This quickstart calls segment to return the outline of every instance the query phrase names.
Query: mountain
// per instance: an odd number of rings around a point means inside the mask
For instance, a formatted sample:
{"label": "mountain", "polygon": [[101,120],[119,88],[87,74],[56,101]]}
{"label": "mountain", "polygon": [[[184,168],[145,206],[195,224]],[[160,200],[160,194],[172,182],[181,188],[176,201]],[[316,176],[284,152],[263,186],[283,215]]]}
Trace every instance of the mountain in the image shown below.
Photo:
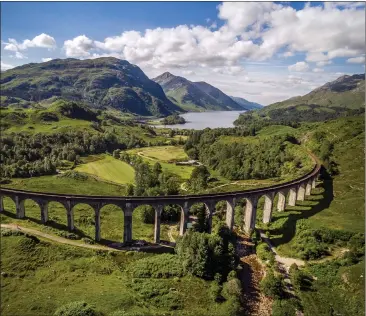
{"label": "mountain", "polygon": [[153,79],[152,80],[160,84],[169,99],[185,110],[194,111],[219,110],[243,110],[243,108],[228,96],[218,89],[204,82],[192,82],[182,77],[175,76],[168,72],[166,72],[161,75]]}
{"label": "mountain", "polygon": [[352,109],[364,108],[365,104],[365,74],[356,74],[351,76],[347,75],[341,77],[331,82],[329,82],[318,88],[303,96],[294,97],[284,101],[275,103],[266,107],[266,109],[275,109],[297,106],[315,105],[323,107],[338,107]]}
{"label": "mountain", "polygon": [[252,102],[240,97],[236,97],[230,96],[234,101],[240,105],[245,109],[250,110],[260,109],[263,108],[263,105],[257,104],[259,103]]}
{"label": "mountain", "polygon": [[318,88],[303,96],[297,96],[281,102],[274,103],[254,112],[249,112],[241,114],[235,123],[237,125],[249,125],[254,122],[260,121],[265,124],[272,122],[272,124],[290,124],[303,121],[310,122],[331,120],[343,116],[350,116],[362,114],[365,109],[365,74],[356,74],[351,76],[347,75],[341,77]]}
{"label": "mountain", "polygon": [[160,85],[149,79],[140,68],[124,60],[110,57],[84,60],[72,59],[58,59],[43,63],[31,63],[5,71],[1,76],[1,106],[14,105],[29,106],[61,99],[83,102],[92,108],[108,108],[145,116],[154,115],[160,116],[182,111],[167,98]]}

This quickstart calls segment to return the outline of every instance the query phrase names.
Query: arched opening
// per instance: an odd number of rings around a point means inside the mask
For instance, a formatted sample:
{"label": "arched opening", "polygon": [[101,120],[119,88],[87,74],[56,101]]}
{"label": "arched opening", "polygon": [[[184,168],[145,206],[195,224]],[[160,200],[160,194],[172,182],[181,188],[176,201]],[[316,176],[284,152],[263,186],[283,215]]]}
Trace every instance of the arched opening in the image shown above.
{"label": "arched opening", "polygon": [[247,200],[244,198],[239,198],[241,199],[237,199],[236,202],[234,209],[235,209],[234,214],[234,229],[239,231],[243,231],[244,229],[245,211]]}
{"label": "arched opening", "polygon": [[[188,217],[187,229],[191,229],[198,232],[208,232],[210,228],[209,229],[210,221],[210,215],[209,206],[204,203],[200,202],[201,203],[195,203],[189,208]],[[213,210],[210,211],[213,213]]]}
{"label": "arched opening", "polygon": [[100,242],[109,246],[114,247],[122,246],[123,242],[124,232],[124,215],[123,210],[118,206],[113,204],[109,204],[103,206],[100,210],[100,235],[101,239]]}
{"label": "arched opening", "polygon": [[16,218],[16,206],[15,201],[11,198],[7,196],[3,196],[2,198],[3,206],[3,210],[1,214],[1,222],[4,223],[10,222],[10,220]]}
{"label": "arched opening", "polygon": [[91,241],[95,239],[95,212],[93,207],[88,204],[84,203],[79,203],[72,208],[74,220],[74,232],[82,238],[83,238],[85,243],[91,243]]}
{"label": "arched opening", "polygon": [[56,201],[50,201],[48,204],[48,220],[46,224],[46,225],[62,231],[68,231],[67,220],[67,214],[65,206],[61,203]]}
{"label": "arched opening", "polygon": [[233,229],[233,226],[235,221],[233,215],[234,217],[234,211],[235,205],[232,204],[232,201],[222,200],[215,203],[215,205],[212,220],[212,231],[217,231],[218,227],[225,225],[229,227],[229,229]]}
{"label": "arched opening", "polygon": [[145,204],[147,205],[140,205],[134,209],[132,217],[133,218],[132,223],[132,239],[138,243],[142,243],[143,241],[150,242],[154,242],[154,233],[155,213],[155,209],[153,206]]}
{"label": "arched opening", "polygon": [[38,223],[42,223],[41,220],[41,209],[39,204],[35,201],[31,199],[26,199],[22,201],[25,212],[25,218],[34,222]]}
{"label": "arched opening", "polygon": [[182,206],[177,204],[167,204],[169,205],[164,205],[161,216],[160,237],[161,243],[175,243],[178,236],[180,232],[180,226],[182,210]]}

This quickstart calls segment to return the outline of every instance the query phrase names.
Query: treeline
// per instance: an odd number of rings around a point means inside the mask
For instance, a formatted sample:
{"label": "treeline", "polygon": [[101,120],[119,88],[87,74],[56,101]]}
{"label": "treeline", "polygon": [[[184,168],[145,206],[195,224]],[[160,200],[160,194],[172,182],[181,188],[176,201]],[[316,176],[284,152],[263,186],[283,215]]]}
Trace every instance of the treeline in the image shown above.
{"label": "treeline", "polygon": [[223,135],[227,135],[224,129],[222,130],[217,129],[213,130],[207,129],[203,131],[197,131],[192,134],[187,141],[184,147],[188,155],[193,159],[198,159],[206,165],[217,171],[223,176],[231,180],[250,179],[261,179],[278,177],[289,172],[286,162],[292,162],[296,168],[301,167],[301,161],[290,153],[286,148],[286,141],[296,143],[296,139],[291,136],[287,135],[280,137],[275,137],[262,140],[258,144],[254,143],[228,142],[217,141],[218,137]]}
{"label": "treeline", "polygon": [[135,187],[129,188],[129,194],[139,196],[149,196],[170,195],[174,195],[179,194],[179,179],[173,174],[163,171],[161,165],[157,161],[151,169],[149,164],[144,162],[140,156],[136,155],[131,155],[123,151],[116,150],[112,153],[114,157],[123,161],[131,165],[135,170]]}
{"label": "treeline", "polygon": [[5,178],[38,176],[42,175],[53,174],[56,172],[56,168],[63,165],[65,161],[75,162],[83,155],[103,153],[107,151],[111,152],[117,148],[124,149],[146,146],[146,142],[132,135],[127,135],[123,137],[118,137],[111,132],[95,133],[88,131],[71,131],[66,133],[42,134],[31,135],[23,133],[3,135],[1,138],[1,147],[0,162],[2,166],[0,170],[0,176]]}
{"label": "treeline", "polygon": [[161,123],[164,125],[184,124],[186,123],[186,120],[182,117],[177,114],[173,114],[173,115],[168,116],[161,120]]}

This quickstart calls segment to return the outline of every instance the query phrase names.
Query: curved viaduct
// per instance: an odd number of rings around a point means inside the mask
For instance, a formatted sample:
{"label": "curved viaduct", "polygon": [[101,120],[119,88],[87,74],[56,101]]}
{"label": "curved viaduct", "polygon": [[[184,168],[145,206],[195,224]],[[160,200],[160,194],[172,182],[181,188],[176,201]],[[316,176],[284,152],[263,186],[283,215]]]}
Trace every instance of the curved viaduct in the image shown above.
{"label": "curved viaduct", "polygon": [[184,234],[187,228],[190,207],[196,203],[204,203],[206,207],[208,222],[208,232],[211,233],[212,218],[215,208],[216,203],[223,200],[227,202],[226,217],[226,223],[229,228],[233,230],[234,222],[234,208],[237,200],[242,199],[246,199],[246,203],[244,219],[244,228],[248,233],[254,229],[256,220],[257,201],[264,195],[265,201],[263,213],[263,222],[267,223],[271,221],[274,197],[279,194],[277,209],[279,211],[284,211],[286,203],[291,206],[295,206],[297,200],[303,201],[306,195],[310,195],[312,188],[314,188],[320,171],[321,165],[313,155],[311,155],[316,164],[312,171],[297,179],[284,183],[263,188],[233,192],[212,194],[194,195],[157,196],[139,197],[104,196],[95,196],[45,193],[26,191],[4,188],[0,188],[0,212],[4,211],[3,200],[4,196],[12,199],[16,206],[16,217],[21,219],[25,217],[25,209],[24,204],[25,200],[30,199],[39,205],[41,212],[40,216],[43,223],[47,223],[48,219],[48,202],[58,202],[65,206],[66,212],[68,228],[71,232],[74,228],[74,219],[73,210],[74,206],[81,203],[90,205],[94,209],[95,215],[95,240],[99,242],[101,238],[100,223],[100,211],[103,206],[111,204],[116,205],[123,210],[124,218],[124,228],[123,241],[126,245],[132,241],[132,214],[135,208],[141,205],[151,205],[155,210],[155,218],[154,239],[155,243],[160,243],[160,220],[163,207],[170,204],[175,204],[181,206],[180,235]]}

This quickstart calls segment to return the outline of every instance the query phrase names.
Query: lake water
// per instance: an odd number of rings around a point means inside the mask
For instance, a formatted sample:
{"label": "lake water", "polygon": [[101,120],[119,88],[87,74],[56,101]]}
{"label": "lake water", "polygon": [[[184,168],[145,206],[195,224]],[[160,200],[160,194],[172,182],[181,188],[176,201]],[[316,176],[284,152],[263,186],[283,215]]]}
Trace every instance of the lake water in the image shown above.
{"label": "lake water", "polygon": [[163,125],[155,127],[164,127],[182,129],[193,129],[200,130],[206,128],[218,128],[222,127],[225,128],[230,127],[234,127],[233,122],[238,118],[240,113],[244,113],[246,111],[214,111],[210,112],[190,112],[180,115],[186,120],[186,124],[180,124],[163,126]]}

